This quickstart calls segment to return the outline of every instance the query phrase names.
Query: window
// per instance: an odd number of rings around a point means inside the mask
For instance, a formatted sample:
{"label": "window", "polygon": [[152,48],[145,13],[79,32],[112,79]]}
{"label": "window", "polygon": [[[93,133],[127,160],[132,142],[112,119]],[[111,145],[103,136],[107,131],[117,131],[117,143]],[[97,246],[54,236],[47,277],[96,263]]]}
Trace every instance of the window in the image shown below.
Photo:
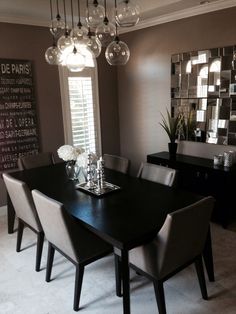
{"label": "window", "polygon": [[63,119],[65,140],[66,144],[83,147],[87,151],[95,152],[97,155],[101,155],[100,124],[97,78],[97,67],[87,67],[81,72],[71,72],[65,67],[60,67],[59,71],[60,75],[60,79],[62,102]]}

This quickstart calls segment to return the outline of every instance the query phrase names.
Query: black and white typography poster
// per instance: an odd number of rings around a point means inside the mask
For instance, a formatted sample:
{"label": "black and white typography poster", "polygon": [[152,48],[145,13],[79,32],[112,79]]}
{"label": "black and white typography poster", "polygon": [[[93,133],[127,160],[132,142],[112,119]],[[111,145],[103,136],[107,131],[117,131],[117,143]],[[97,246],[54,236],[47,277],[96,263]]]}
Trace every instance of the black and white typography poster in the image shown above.
{"label": "black and white typography poster", "polygon": [[0,59],[0,171],[4,171],[17,168],[17,159],[22,156],[32,154],[36,154],[39,150],[39,142],[36,111],[36,104],[33,79],[32,66],[31,61],[6,59]]}

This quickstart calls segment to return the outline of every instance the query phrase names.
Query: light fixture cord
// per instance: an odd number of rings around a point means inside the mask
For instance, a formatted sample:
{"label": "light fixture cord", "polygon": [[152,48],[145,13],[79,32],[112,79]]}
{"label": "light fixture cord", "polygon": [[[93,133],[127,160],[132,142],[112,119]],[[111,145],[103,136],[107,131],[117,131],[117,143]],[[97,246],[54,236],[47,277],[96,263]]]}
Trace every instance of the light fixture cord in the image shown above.
{"label": "light fixture cord", "polygon": [[50,13],[51,21],[53,21],[53,13],[52,4],[52,0],[50,0]]}
{"label": "light fixture cord", "polygon": [[[90,1],[86,0],[87,12],[87,19],[89,22],[89,2]],[[88,28],[88,38],[91,38],[92,35],[90,25]]]}
{"label": "light fixture cord", "polygon": [[74,27],[74,18],[73,5],[73,0],[71,0],[71,8],[72,22],[72,30]]}
{"label": "light fixture cord", "polygon": [[90,1],[86,0],[87,14],[87,18],[89,18],[89,2]]}
{"label": "light fixture cord", "polygon": [[59,13],[59,1],[57,0],[56,2],[57,10],[57,14],[56,18],[58,21],[62,18],[61,17]]}
{"label": "light fixture cord", "polygon": [[109,21],[107,15],[107,5],[106,0],[104,0],[104,7],[105,11],[104,24],[107,25],[108,25]]}
{"label": "light fixture cord", "polygon": [[78,19],[79,17],[78,24],[77,24],[80,28],[82,26],[81,22],[80,13],[80,0],[78,0]]}
{"label": "light fixture cord", "polygon": [[120,41],[118,33],[118,26],[116,21],[115,23],[115,29],[116,27],[115,36],[115,41],[118,43]]}
{"label": "light fixture cord", "polygon": [[115,4],[115,17],[117,17],[117,0],[114,0]]}
{"label": "light fixture cord", "polygon": [[[51,21],[53,21],[53,11],[52,4],[52,0],[50,0],[50,9]],[[53,47],[56,47],[56,42],[55,35],[52,35],[53,39]]]}
{"label": "light fixture cord", "polygon": [[63,0],[64,12],[65,26],[65,34],[69,33],[68,32],[68,28],[66,14],[66,9],[65,0]]}
{"label": "light fixture cord", "polygon": [[105,13],[105,17],[107,17],[107,4],[106,0],[104,0],[104,5]]}
{"label": "light fixture cord", "polygon": [[58,0],[56,1],[57,7],[57,15],[59,15],[59,4]]}

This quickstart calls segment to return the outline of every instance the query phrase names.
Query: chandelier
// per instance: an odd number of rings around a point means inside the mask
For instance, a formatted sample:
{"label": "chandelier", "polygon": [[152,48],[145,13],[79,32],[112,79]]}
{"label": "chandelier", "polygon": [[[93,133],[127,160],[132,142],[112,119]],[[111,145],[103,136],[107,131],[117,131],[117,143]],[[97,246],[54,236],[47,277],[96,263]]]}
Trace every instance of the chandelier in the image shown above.
{"label": "chandelier", "polygon": [[[51,65],[59,65],[66,66],[70,71],[75,72],[81,71],[87,66],[94,66],[94,58],[98,57],[102,51],[102,47],[105,47],[105,58],[110,65],[125,65],[128,61],[130,57],[130,52],[127,44],[119,39],[119,28],[126,28],[134,26],[139,22],[139,17],[140,11],[134,0],[114,0],[114,4],[108,13],[107,0],[81,0],[85,6],[83,17],[81,14],[81,5],[80,0],[50,0],[50,30],[52,37],[52,46],[47,49],[45,53],[45,59]],[[65,2],[69,3],[69,13]]]}

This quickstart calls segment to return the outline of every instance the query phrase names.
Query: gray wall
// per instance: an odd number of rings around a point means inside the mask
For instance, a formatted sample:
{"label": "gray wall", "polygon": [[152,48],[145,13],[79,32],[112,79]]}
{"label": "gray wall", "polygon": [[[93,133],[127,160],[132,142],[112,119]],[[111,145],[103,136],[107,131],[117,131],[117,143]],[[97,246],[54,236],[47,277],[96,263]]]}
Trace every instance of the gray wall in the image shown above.
{"label": "gray wall", "polygon": [[[166,107],[170,108],[170,76],[171,54],[188,51],[236,44],[236,38],[235,34],[236,26],[236,8],[232,8],[225,10],[189,18],[148,28],[123,35],[122,38],[128,45],[131,51],[131,57],[129,63],[124,67],[120,67],[118,73],[118,84],[120,128],[121,154],[131,159],[132,163],[132,173],[135,174],[141,161],[146,160],[146,154],[167,150],[168,139],[164,130],[160,127],[159,123],[161,119],[160,112],[165,113]],[[178,149],[179,152],[187,154],[212,158],[215,153],[221,152],[232,148],[236,150],[236,147],[228,147],[209,144],[186,142],[181,142]]]}
{"label": "gray wall", "polygon": [[[64,144],[64,139],[62,113],[58,68],[47,64],[44,58],[44,54],[46,50],[52,43],[51,37],[48,28],[12,24],[4,23],[0,23],[0,36],[1,40],[0,51],[0,58],[26,59],[33,61],[34,71],[34,78],[36,90],[38,118],[41,143],[41,151],[53,151],[57,157],[56,149],[60,146]],[[106,62],[103,55],[98,59],[99,82],[100,113],[101,117],[102,141],[103,152],[108,152],[118,154],[120,146],[119,137],[118,102],[117,101],[117,73],[116,68],[109,67]],[[0,206],[6,203],[6,194],[3,182],[0,178]]]}

